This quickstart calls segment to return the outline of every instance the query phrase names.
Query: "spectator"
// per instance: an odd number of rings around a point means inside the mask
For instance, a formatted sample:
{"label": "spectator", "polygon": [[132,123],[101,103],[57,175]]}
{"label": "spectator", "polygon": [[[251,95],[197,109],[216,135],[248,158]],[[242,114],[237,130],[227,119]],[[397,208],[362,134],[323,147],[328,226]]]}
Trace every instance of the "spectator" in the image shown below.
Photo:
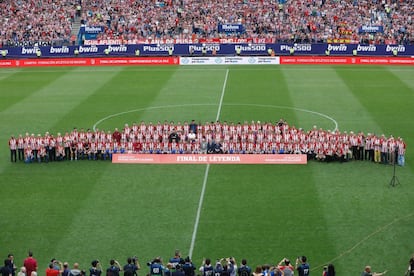
{"label": "spectator", "polygon": [[26,276],[26,269],[23,265],[23,267],[21,267],[19,273],[18,271],[17,276]]}
{"label": "spectator", "polygon": [[[24,261],[24,266],[26,269],[27,276],[28,275],[32,275],[32,272],[36,272],[37,270],[37,261],[33,256],[32,250],[28,252],[28,256]],[[33,157],[28,154],[27,159],[31,159]]]}
{"label": "spectator", "polygon": [[118,261],[111,259],[110,262],[110,266],[106,271],[106,276],[119,276],[120,270],[121,272],[121,267]]}
{"label": "spectator", "polygon": [[367,266],[363,269],[365,270],[361,273],[361,276],[381,276],[386,274],[387,272],[388,271],[380,272],[382,273],[372,272],[371,267],[372,266]]}
{"label": "spectator", "polygon": [[405,276],[414,276],[414,255],[410,258],[409,263],[409,265],[407,270],[405,274]]}
{"label": "spectator", "polygon": [[305,256],[301,256],[296,259],[296,270],[298,271],[298,275],[301,276],[308,276],[310,273],[310,267],[308,263],[307,262],[307,257]]}
{"label": "spectator", "polygon": [[91,268],[89,270],[90,276],[101,276],[102,272],[102,270],[100,262],[97,260],[93,260],[91,263]]}
{"label": "spectator", "polygon": [[241,264],[237,271],[237,275],[240,276],[251,276],[252,274],[251,268],[247,265],[247,261],[246,259],[242,259]]}

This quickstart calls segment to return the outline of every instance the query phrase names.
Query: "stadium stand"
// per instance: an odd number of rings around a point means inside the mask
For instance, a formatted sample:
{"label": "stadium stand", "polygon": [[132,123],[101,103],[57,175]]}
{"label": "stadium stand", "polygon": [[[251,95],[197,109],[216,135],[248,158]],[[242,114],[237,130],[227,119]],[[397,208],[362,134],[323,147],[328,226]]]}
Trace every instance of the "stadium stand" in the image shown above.
{"label": "stadium stand", "polygon": [[[397,44],[414,44],[413,0],[385,0],[381,1],[351,0],[281,0],[277,1],[243,0],[220,1],[180,0],[155,1],[151,0],[98,0],[78,2],[69,0],[52,1],[48,0],[2,0],[0,4],[1,15],[0,24],[0,41],[5,46],[59,45],[73,43],[72,30],[74,23],[78,21],[85,26],[100,26],[105,30],[98,35],[98,39],[170,39],[191,39],[195,41],[202,38],[228,37],[251,38],[269,38],[279,42],[296,42],[307,43],[328,42],[335,39],[356,43]],[[242,23],[245,31],[237,33],[219,33],[217,25],[227,23]],[[360,32],[360,28],[368,28],[380,25],[381,31],[375,33],[369,32]]]}

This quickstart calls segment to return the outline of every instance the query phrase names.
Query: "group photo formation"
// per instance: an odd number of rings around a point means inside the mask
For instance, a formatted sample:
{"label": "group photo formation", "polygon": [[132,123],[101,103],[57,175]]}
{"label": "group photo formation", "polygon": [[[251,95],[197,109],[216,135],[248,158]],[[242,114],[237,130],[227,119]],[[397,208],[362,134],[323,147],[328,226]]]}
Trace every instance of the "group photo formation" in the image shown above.
{"label": "group photo formation", "polygon": [[308,160],[329,161],[341,161],[362,160],[385,164],[395,164],[404,165],[406,146],[404,138],[371,133],[324,130],[315,126],[311,130],[306,130],[289,125],[283,118],[275,123],[255,121],[239,123],[222,121],[201,123],[194,120],[181,122],[165,121],[162,124],[159,120],[156,124],[146,122],[127,124],[121,129],[116,128],[112,131],[84,129],[75,128],[70,132],[61,133],[31,134],[12,136],[9,141],[11,162],[23,161],[27,163],[71,160],[111,160],[113,154],[135,153],[148,154],[291,154],[307,154]]}
{"label": "group photo formation", "polygon": [[0,180],[3,197],[0,201],[0,276],[390,276],[414,276],[414,150],[414,0],[0,0]]}

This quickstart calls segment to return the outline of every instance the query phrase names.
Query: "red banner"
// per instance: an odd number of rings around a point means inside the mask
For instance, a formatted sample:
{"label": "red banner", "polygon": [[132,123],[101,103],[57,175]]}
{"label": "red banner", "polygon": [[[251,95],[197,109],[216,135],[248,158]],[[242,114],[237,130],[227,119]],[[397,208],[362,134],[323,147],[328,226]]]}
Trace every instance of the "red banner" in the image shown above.
{"label": "red banner", "polygon": [[46,58],[27,59],[7,60],[0,60],[0,67],[31,67],[54,66],[106,66],[123,65],[121,66],[130,65],[179,65],[179,57],[114,57],[112,58]]}
{"label": "red banner", "polygon": [[245,154],[247,155],[239,154],[113,154],[112,159],[112,163],[135,164],[307,164],[307,156],[304,154]]}
{"label": "red banner", "polygon": [[357,64],[386,65],[414,65],[414,58],[396,57],[350,57],[346,56],[342,57],[335,56],[328,56],[324,57],[320,56],[280,56],[280,64],[320,64],[324,65],[335,64]]}

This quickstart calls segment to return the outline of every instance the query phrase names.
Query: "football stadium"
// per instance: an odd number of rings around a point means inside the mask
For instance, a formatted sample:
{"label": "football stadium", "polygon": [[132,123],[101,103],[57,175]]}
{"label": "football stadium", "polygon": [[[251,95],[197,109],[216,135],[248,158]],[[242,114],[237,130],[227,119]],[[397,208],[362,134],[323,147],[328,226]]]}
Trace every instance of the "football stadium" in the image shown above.
{"label": "football stadium", "polygon": [[0,134],[1,224],[0,255],[5,260],[0,267],[3,276],[58,276],[97,275],[236,276],[323,275],[414,275],[414,243],[412,237],[414,226],[414,167],[413,163],[414,49],[413,1],[290,1],[199,1],[195,0],[143,1],[0,0],[0,121],[3,129]]}

